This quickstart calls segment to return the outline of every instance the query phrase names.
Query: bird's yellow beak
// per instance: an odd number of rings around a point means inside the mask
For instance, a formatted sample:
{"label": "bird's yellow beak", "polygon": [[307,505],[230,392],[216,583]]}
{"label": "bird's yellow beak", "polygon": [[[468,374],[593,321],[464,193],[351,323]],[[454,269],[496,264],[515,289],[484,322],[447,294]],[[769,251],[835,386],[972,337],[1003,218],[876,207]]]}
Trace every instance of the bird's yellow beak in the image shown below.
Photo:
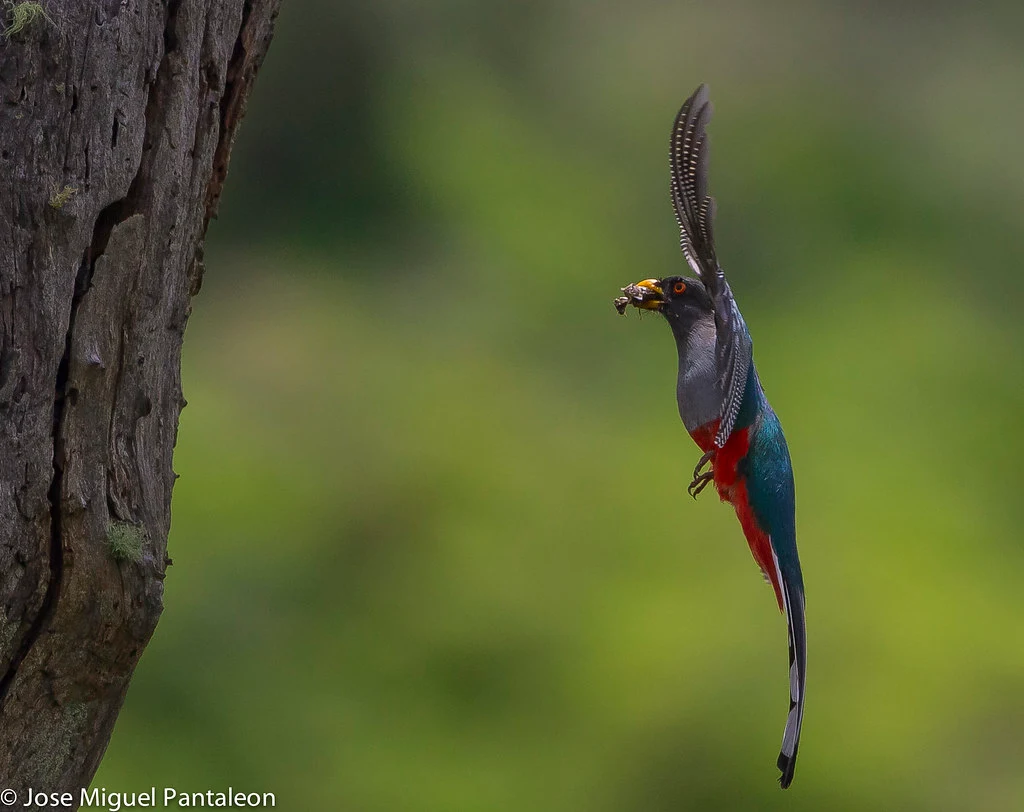
{"label": "bird's yellow beak", "polygon": [[635,287],[641,290],[641,301],[637,302],[635,306],[645,309],[660,309],[661,305],[664,300],[664,294],[660,284],[660,280],[654,279],[647,279],[635,284]]}
{"label": "bird's yellow beak", "polygon": [[621,289],[624,295],[616,299],[614,303],[616,308],[620,314],[624,314],[626,306],[632,305],[640,309],[655,310],[660,310],[664,301],[664,294],[660,284],[660,280],[654,279],[647,279],[630,285]]}

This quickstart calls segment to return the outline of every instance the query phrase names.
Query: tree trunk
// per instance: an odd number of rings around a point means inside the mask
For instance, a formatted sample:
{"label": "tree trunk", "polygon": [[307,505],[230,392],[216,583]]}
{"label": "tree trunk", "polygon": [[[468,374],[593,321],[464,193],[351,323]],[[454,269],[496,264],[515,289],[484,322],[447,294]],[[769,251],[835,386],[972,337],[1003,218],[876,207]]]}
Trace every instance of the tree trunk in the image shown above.
{"label": "tree trunk", "polygon": [[[26,790],[74,793],[89,784],[107,744],[132,674],[161,614],[173,480],[172,457],[182,399],[179,368],[184,328],[203,275],[202,242],[225,178],[231,145],[258,67],[269,45],[279,0],[44,0],[45,15],[31,14],[23,27],[0,38],[0,602],[0,787],[18,790],[23,804]],[[6,23],[20,10],[0,5]]]}

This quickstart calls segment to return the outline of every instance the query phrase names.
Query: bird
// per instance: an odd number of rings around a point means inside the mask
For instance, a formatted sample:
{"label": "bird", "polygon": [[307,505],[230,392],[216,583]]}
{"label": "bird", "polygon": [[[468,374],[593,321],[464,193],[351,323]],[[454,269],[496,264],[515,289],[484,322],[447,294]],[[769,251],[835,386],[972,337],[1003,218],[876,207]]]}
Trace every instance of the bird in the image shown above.
{"label": "bird", "polygon": [[732,505],[754,558],[773,590],[788,627],[790,704],[777,764],[781,788],[788,788],[793,780],[803,718],[806,665],[805,595],[802,571],[796,543],[794,472],[781,423],[768,401],[753,361],[751,337],[716,253],[713,231],[717,203],[708,193],[708,148],[707,127],[712,111],[707,85],[702,84],[683,104],[674,121],[670,142],[670,196],[680,233],[680,245],[685,262],[696,277],[677,275],[646,279],[621,289],[624,295],[615,300],[616,309],[623,315],[627,306],[660,313],[670,326],[678,351],[677,404],[682,423],[702,453],[687,491],[695,498],[712,482],[722,500]]}

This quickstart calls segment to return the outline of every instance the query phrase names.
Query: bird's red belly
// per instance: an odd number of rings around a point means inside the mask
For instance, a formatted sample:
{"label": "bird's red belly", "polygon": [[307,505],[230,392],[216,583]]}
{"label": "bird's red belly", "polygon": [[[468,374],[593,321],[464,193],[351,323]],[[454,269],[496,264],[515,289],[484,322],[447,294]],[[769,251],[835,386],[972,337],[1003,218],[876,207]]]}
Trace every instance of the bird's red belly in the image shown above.
{"label": "bird's red belly", "polygon": [[[722,500],[735,504],[736,489],[741,477],[738,471],[738,466],[749,450],[749,428],[734,429],[723,448],[717,450],[713,462],[714,482]],[[718,419],[695,430],[690,434],[702,451],[707,452],[713,448],[719,423]]]}
{"label": "bird's red belly", "polygon": [[[768,534],[761,528],[754,515],[748,498],[747,487],[744,475],[739,472],[739,465],[749,452],[749,428],[733,429],[725,445],[716,451],[713,461],[714,482],[721,499],[733,505],[754,559],[773,587],[781,611],[783,607],[781,591]],[[704,453],[713,448],[719,421],[715,420],[695,430],[691,436]]]}

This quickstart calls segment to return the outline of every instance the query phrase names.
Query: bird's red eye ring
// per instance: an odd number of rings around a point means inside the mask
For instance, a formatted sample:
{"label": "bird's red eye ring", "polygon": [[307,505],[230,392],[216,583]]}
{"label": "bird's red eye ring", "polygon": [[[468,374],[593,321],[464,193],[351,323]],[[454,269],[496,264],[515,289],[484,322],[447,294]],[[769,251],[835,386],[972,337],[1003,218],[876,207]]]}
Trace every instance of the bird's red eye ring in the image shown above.
{"label": "bird's red eye ring", "polygon": [[682,294],[686,289],[686,285],[683,281],[678,281],[673,285],[673,290],[675,294]]}

